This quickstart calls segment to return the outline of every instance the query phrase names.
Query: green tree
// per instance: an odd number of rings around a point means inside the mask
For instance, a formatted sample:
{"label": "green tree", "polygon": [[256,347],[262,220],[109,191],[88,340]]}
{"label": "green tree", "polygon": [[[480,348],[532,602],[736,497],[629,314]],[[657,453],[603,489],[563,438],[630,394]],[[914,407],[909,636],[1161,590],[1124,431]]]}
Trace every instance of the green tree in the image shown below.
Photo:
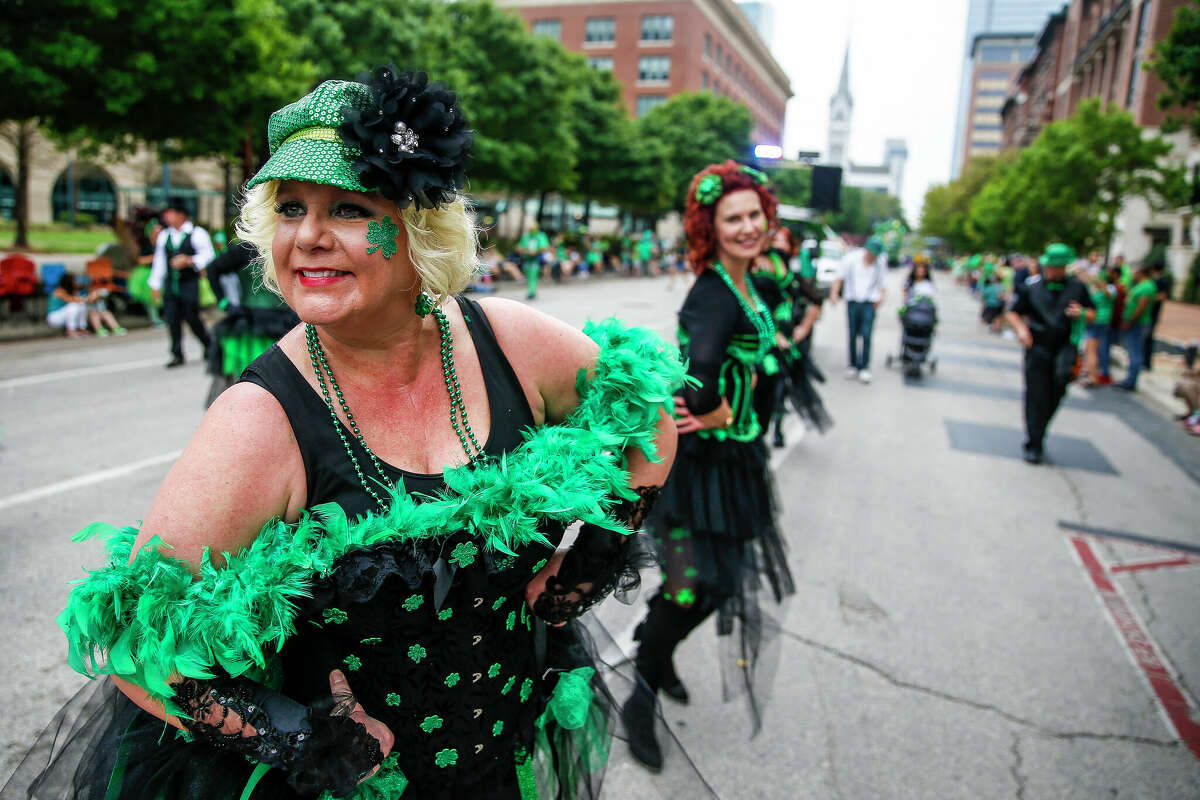
{"label": "green tree", "polygon": [[16,131],[18,160],[16,245],[27,246],[29,141],[35,126],[84,146],[128,149],[140,142],[152,143],[173,153],[193,155],[232,151],[245,132],[241,121],[252,112],[260,118],[286,88],[288,94],[307,66],[293,59],[292,39],[261,23],[278,17],[273,0],[177,0],[171,3],[149,4],[129,0],[10,0],[5,9],[9,21],[0,28],[0,82],[6,89],[0,120]]}
{"label": "green tree", "polygon": [[967,161],[959,178],[948,183],[931,186],[927,191],[921,213],[920,228],[923,235],[940,237],[946,241],[953,251],[966,252],[980,248],[977,233],[968,224],[971,204],[991,178],[1016,156],[1010,155],[1000,156],[978,156]]}
{"label": "green tree", "polygon": [[903,214],[899,199],[889,195],[843,185],[841,192],[841,200],[842,210],[831,214],[827,220],[828,224],[838,232],[864,236],[870,235],[876,224],[893,219],[903,219]]}
{"label": "green tree", "polygon": [[1183,170],[1165,163],[1172,146],[1159,136],[1145,136],[1129,114],[1112,109],[1103,112],[1098,101],[1083,102],[1072,117],[1046,126],[1032,145],[1021,151],[1017,159],[991,177],[971,205],[968,223],[981,245],[994,249],[1037,251],[1050,241],[1063,241],[1080,249],[1098,248],[1107,251],[1115,229],[1117,217],[1127,199],[1140,196],[1156,207],[1178,204],[1185,182]]}
{"label": "green tree", "polygon": [[1189,127],[1194,136],[1200,137],[1200,3],[1193,2],[1178,8],[1171,28],[1166,37],[1154,47],[1146,68],[1153,71],[1163,81],[1164,89],[1157,98],[1158,106],[1162,109],[1176,111],[1167,118],[1174,127]]}
{"label": "green tree", "polygon": [[695,173],[712,163],[745,157],[749,151],[752,117],[748,109],[732,100],[705,92],[683,92],[651,110],[637,121],[638,136],[659,141],[664,145],[663,153],[667,158],[658,166],[668,177],[670,204],[652,211],[683,210],[688,184]]}
{"label": "green tree", "polygon": [[811,204],[811,170],[803,168],[787,167],[769,168],[767,171],[771,179],[777,196],[781,203],[806,208]]}

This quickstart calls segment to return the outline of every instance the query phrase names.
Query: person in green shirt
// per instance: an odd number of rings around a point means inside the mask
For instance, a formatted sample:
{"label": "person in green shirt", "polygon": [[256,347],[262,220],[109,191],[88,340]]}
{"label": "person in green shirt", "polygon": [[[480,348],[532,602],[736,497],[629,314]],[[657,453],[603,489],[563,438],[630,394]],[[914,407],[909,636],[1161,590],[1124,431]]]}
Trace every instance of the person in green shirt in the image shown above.
{"label": "person in green shirt", "polygon": [[542,256],[549,248],[549,238],[535,225],[520,238],[518,245],[518,249],[523,259],[523,268],[527,282],[527,298],[531,300],[536,299],[538,280],[540,276],[542,267]]}
{"label": "person in green shirt", "polygon": [[1129,366],[1126,379],[1117,386],[1128,391],[1136,390],[1137,382],[1145,356],[1145,348],[1150,344],[1148,335],[1152,318],[1152,308],[1158,289],[1151,275],[1151,267],[1144,265],[1136,272],[1134,285],[1129,291],[1126,301],[1122,323],[1122,339],[1129,361]]}
{"label": "person in green shirt", "polygon": [[1113,383],[1110,376],[1111,346],[1113,338],[1112,319],[1115,305],[1120,293],[1119,283],[1121,272],[1119,267],[1114,266],[1100,272],[1089,279],[1091,297],[1096,310],[1095,320],[1087,325],[1084,341],[1084,369],[1087,376],[1082,383],[1086,386],[1104,386]]}

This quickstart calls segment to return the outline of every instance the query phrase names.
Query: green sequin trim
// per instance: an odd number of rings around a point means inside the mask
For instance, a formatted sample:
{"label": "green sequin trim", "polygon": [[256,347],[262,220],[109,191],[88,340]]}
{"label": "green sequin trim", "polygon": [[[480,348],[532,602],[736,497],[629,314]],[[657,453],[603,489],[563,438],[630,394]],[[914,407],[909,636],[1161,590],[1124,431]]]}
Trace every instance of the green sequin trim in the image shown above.
{"label": "green sequin trim", "polygon": [[449,562],[457,565],[462,568],[466,568],[473,563],[478,553],[478,548],[475,544],[468,542],[458,544],[453,550]]}
{"label": "green sequin trim", "polygon": [[368,637],[362,639],[361,643],[365,645],[373,645],[382,643],[383,639],[380,637]]}
{"label": "green sequin trim", "polygon": [[426,657],[427,653],[426,649],[419,644],[413,644],[408,650],[408,657],[415,663],[420,663],[421,660]]}
{"label": "green sequin trim", "polygon": [[352,654],[347,656],[343,660],[343,662],[350,671],[355,671],[361,668],[363,662],[356,656]]}
{"label": "green sequin trim", "polygon": [[347,621],[348,617],[346,612],[337,608],[331,608],[323,611],[322,616],[325,623],[332,624],[340,624]]}
{"label": "green sequin trim", "polygon": [[456,672],[448,674],[444,681],[445,685],[449,688],[452,688],[458,684],[460,680],[460,674]]}
{"label": "green sequin trim", "polygon": [[690,566],[685,568],[684,573],[684,578],[693,578],[698,577],[699,573],[698,569]]}
{"label": "green sequin trim", "polygon": [[367,248],[366,253],[371,254],[380,251],[385,258],[390,259],[398,250],[397,238],[401,230],[392,220],[389,216],[384,216],[381,221],[369,220],[366,238],[371,246]]}
{"label": "green sequin trim", "polygon": [[533,566],[531,572],[535,574],[541,570],[549,561],[546,559],[541,559]]}
{"label": "green sequin trim", "polygon": [[499,610],[500,607],[506,602],[507,598],[502,596],[495,600],[492,606],[493,611]]}
{"label": "green sequin trim", "polygon": [[510,631],[514,629],[517,615],[515,611],[510,611],[507,616],[506,621],[506,629]]}
{"label": "green sequin trim", "polygon": [[504,725],[504,721],[498,721],[494,723],[492,729],[492,733],[493,737],[498,737],[502,732]]}
{"label": "green sequin trim", "polygon": [[440,767],[444,768],[453,765],[457,763],[458,755],[456,749],[445,749],[438,752],[435,756],[435,764]]}
{"label": "green sequin trim", "polygon": [[424,601],[424,596],[421,594],[414,594],[409,597],[403,602],[402,607],[407,611],[415,611],[420,608]]}
{"label": "green sequin trim", "polygon": [[335,128],[319,126],[313,126],[311,127],[301,128],[290,135],[278,146],[281,147],[289,143],[298,140],[315,140],[333,142],[341,142],[342,140]]}
{"label": "green sequin trim", "polygon": [[694,604],[696,600],[696,596],[693,590],[689,588],[684,588],[679,591],[676,596],[676,603],[681,606],[690,606]]}
{"label": "green sequin trim", "polygon": [[489,678],[496,678],[500,673],[501,669],[501,665],[498,663],[493,663],[489,668],[487,674]]}
{"label": "green sequin trim", "polygon": [[396,707],[401,705],[402,700],[399,694],[393,692],[387,694],[385,701],[389,706]]}
{"label": "green sequin trim", "polygon": [[522,683],[520,690],[520,698],[521,702],[526,702],[532,694],[533,681],[527,677]]}
{"label": "green sequin trim", "polygon": [[453,609],[447,608],[438,612],[437,616],[438,620],[443,621],[447,620],[451,618],[453,614]]}
{"label": "green sequin trim", "polygon": [[427,733],[431,733],[435,730],[440,729],[443,725],[443,719],[437,715],[429,715],[420,724],[420,728]]}
{"label": "green sequin trim", "polygon": [[516,556],[503,556],[494,560],[494,564],[496,569],[501,571],[506,570],[512,567],[516,560]]}
{"label": "green sequin trim", "polygon": [[506,682],[501,690],[501,695],[507,695],[512,689],[515,684],[516,680],[516,676],[510,676]]}

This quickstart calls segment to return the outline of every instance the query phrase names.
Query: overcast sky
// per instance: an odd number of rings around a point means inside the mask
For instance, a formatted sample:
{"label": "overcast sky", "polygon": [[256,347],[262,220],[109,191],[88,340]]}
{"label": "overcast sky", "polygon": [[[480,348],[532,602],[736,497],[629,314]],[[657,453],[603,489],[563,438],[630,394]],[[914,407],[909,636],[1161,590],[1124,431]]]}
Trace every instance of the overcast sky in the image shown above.
{"label": "overcast sky", "polygon": [[774,0],[776,23],[772,50],[789,77],[794,96],[787,105],[784,151],[791,156],[799,150],[827,151],[829,99],[836,90],[848,36],[850,41],[850,85],[854,103],[850,147],[850,160],[862,164],[882,163],[885,138],[905,138],[909,151],[902,201],[909,223],[916,226],[926,187],[949,179],[957,102],[965,45],[967,0]]}

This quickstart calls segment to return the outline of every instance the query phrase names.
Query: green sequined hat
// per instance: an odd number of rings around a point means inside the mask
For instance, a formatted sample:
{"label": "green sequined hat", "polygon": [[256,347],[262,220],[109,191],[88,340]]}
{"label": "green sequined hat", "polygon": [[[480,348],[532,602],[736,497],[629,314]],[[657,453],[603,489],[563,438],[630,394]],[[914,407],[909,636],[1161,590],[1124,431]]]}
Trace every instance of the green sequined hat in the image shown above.
{"label": "green sequined hat", "polygon": [[1045,251],[1039,260],[1039,263],[1045,266],[1056,267],[1064,267],[1070,265],[1076,258],[1076,251],[1068,245],[1063,243],[1053,243],[1048,245]]}
{"label": "green sequined hat", "polygon": [[465,166],[474,138],[453,92],[436,83],[430,83],[423,72],[398,73],[393,66],[379,67],[361,82],[325,81],[303,98],[271,114],[268,124],[269,159],[247,185],[247,189],[270,180],[300,180],[361,192],[378,191],[401,207],[435,208],[452,199],[465,183]]}

